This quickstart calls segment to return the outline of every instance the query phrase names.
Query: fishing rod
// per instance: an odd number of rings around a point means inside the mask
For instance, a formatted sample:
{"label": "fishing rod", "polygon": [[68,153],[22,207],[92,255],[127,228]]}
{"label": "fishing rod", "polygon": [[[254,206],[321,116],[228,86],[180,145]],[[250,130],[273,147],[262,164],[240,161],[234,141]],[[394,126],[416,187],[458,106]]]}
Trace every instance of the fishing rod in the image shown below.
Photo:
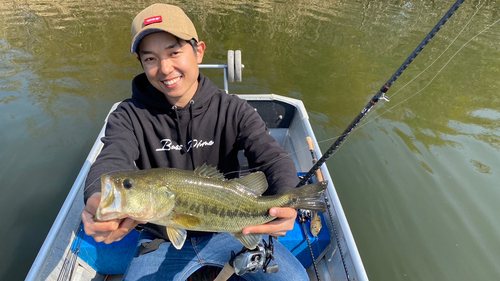
{"label": "fishing rod", "polygon": [[434,36],[451,17],[462,4],[466,0],[458,0],[448,11],[435,26],[405,61],[393,75],[381,88],[373,97],[354,120],[350,124],[331,146],[313,166],[305,176],[303,176],[297,187],[301,186],[307,183],[319,168],[333,153],[343,142],[347,137],[368,113],[377,102],[381,99],[386,101],[390,101],[385,95],[392,85],[401,75],[404,71],[425,47]]}

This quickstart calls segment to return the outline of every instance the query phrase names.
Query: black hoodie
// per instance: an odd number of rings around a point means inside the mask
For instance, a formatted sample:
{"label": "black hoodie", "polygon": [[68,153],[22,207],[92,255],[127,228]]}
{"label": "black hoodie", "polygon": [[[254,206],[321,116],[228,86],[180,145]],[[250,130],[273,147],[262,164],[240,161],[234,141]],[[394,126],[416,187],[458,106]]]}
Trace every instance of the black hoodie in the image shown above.
{"label": "black hoodie", "polygon": [[[133,93],[132,98],[123,101],[108,117],[105,135],[101,140],[104,144],[103,149],[92,166],[87,177],[84,195],[86,201],[93,194],[100,191],[100,178],[102,174],[122,171],[165,167],[191,170],[205,163],[214,166],[228,178],[238,177],[239,165],[237,155],[239,150],[244,150],[250,167],[257,167],[265,173],[269,186],[265,195],[282,193],[293,188],[298,182],[293,161],[269,133],[268,129],[259,115],[247,102],[234,95],[229,95],[219,89],[207,78],[200,73],[198,80],[198,88],[192,100],[183,108],[172,106],[161,92],[151,85],[144,73],[135,77],[132,83]],[[148,223],[147,228],[160,237],[167,238],[165,228]]]}

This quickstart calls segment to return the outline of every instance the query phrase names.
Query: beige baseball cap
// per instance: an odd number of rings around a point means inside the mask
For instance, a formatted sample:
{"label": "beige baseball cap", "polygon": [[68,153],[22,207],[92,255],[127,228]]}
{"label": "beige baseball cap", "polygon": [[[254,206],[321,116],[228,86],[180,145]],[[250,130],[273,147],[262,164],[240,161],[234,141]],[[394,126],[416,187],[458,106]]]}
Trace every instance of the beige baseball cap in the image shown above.
{"label": "beige baseball cap", "polygon": [[196,30],[192,22],[181,8],[173,5],[163,4],[153,4],[140,12],[133,20],[131,30],[132,40],[131,49],[131,53],[135,53],[141,39],[152,33],[165,31],[181,39],[186,40],[196,39],[198,42],[198,38]]}

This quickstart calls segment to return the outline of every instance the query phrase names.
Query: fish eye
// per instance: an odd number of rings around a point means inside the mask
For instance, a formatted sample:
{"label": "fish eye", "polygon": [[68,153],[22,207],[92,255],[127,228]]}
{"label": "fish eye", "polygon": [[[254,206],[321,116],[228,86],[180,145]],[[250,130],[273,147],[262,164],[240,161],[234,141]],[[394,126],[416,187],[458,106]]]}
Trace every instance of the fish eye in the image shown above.
{"label": "fish eye", "polygon": [[122,184],[124,188],[129,189],[132,187],[132,181],[129,179],[125,179]]}

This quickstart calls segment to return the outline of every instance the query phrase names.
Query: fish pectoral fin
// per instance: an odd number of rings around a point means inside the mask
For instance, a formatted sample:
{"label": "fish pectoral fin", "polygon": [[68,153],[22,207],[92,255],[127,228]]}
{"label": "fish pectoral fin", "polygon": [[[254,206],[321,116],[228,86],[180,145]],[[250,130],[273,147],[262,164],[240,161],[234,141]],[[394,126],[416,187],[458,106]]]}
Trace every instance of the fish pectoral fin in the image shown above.
{"label": "fish pectoral fin", "polygon": [[203,222],[200,218],[193,216],[189,214],[175,214],[173,219],[171,220],[173,221],[179,225],[180,225],[187,228],[188,229],[193,228],[198,226]]}
{"label": "fish pectoral fin", "polygon": [[244,235],[241,233],[230,233],[243,244],[243,246],[251,250],[255,249],[259,243],[262,238],[262,234],[250,234]]}
{"label": "fish pectoral fin", "polygon": [[230,180],[230,181],[239,183],[240,184],[244,186],[246,190],[252,193],[257,196],[261,195],[267,190],[268,186],[267,178],[266,178],[264,173],[259,171],[245,176],[241,178],[238,178]]}
{"label": "fish pectoral fin", "polygon": [[187,232],[186,230],[172,227],[166,227],[167,234],[169,238],[170,241],[177,250],[181,249],[182,247],[185,242],[187,236]]}

